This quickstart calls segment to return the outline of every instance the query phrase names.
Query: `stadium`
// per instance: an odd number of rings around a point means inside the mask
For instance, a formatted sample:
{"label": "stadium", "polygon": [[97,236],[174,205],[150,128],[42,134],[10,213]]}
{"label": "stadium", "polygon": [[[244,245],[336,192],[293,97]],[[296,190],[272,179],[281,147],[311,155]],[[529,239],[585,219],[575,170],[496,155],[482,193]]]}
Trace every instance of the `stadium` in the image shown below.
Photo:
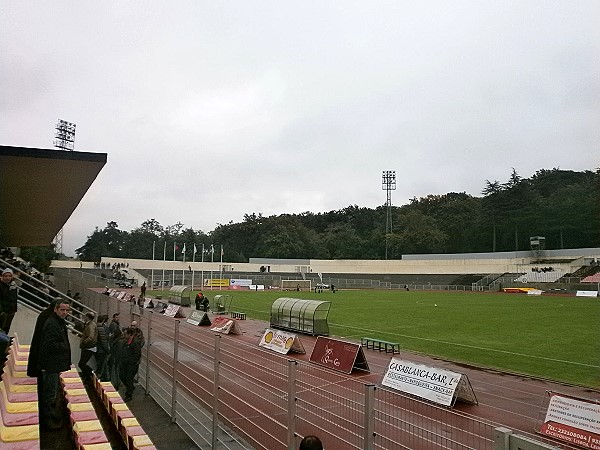
{"label": "stadium", "polygon": [[[65,432],[74,436],[75,446],[114,444],[121,437],[128,448],[158,447],[165,434],[164,420],[173,425],[161,448],[177,448],[175,435],[200,448],[295,449],[302,436],[318,433],[327,448],[495,449],[500,448],[581,448],[582,438],[594,439],[594,430],[572,431],[547,419],[555,400],[573,399],[596,412],[599,400],[598,284],[600,249],[546,250],[538,246],[540,237],[533,237],[531,251],[481,254],[405,255],[398,261],[253,259],[247,263],[197,262],[104,258],[98,264],[75,261],[54,261],[51,270],[52,292],[59,296],[81,292],[70,321],[76,344],[78,323],[86,310],[110,316],[118,312],[127,322],[137,320],[146,337],[139,373],[137,396],[127,407],[109,386],[98,385],[97,393],[86,393],[103,405],[109,426],[86,433],[87,420]],[[50,164],[49,173],[78,172],[80,189],[56,194],[62,180],[46,178],[47,185],[25,197],[22,189],[13,192],[28,208],[2,216],[2,237],[9,247],[46,243],[67,218],[106,161],[102,155],[2,147],[3,166],[26,170]],[[21,268],[22,260],[2,258],[2,264],[20,274],[19,307],[15,322],[17,331],[5,370],[7,384],[18,377],[19,352],[25,353],[35,318],[48,302],[39,279]],[[417,392],[404,392],[385,383],[390,367],[416,366],[407,373],[445,372],[459,375],[463,387],[442,406]],[[324,337],[358,352],[344,372],[315,363],[313,355]],[[23,448],[40,448],[34,434],[15,427],[35,425],[35,413],[20,417],[27,425],[11,424],[11,399],[5,396],[3,418],[6,429],[2,438]],[[192,319],[191,295],[200,289],[212,300],[208,320],[216,323],[227,317],[234,332],[221,333]],[[258,345],[267,328],[290,334],[296,351],[282,355]],[[273,310],[279,299],[292,299],[307,307],[297,311],[298,323],[279,326]],[[62,207],[45,219],[45,226],[37,226],[39,207],[54,197]],[[154,309],[135,301],[143,284],[148,286],[147,297],[155,301]],[[144,421],[163,414],[163,427]],[[133,420],[123,420],[121,409],[129,411]],[[11,211],[5,197],[1,209]],[[8,180],[17,170],[2,173]],[[75,401],[65,387],[66,400]],[[118,286],[124,276],[129,284]]]}

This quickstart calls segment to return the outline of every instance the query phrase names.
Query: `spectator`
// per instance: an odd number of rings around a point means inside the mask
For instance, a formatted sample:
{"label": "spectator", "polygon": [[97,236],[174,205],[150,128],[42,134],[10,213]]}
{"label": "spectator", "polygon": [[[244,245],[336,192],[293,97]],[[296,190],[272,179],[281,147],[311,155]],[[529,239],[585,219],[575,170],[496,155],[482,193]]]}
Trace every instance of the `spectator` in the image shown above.
{"label": "spectator", "polygon": [[208,312],[209,306],[209,301],[208,297],[204,296],[202,296],[202,304],[203,310],[204,312]]}
{"label": "spectator", "polygon": [[115,313],[109,326],[109,333],[110,357],[108,363],[109,364],[110,380],[115,388],[118,389],[120,385],[120,380],[119,376],[120,370],[120,353],[122,346],[122,333],[120,323],[120,318],[119,313]]}
{"label": "spectator", "polygon": [[145,297],[146,291],[146,282],[144,282],[141,287],[140,290],[141,291],[140,295],[143,299]]}
{"label": "spectator", "polygon": [[10,327],[17,309],[17,286],[14,280],[13,270],[9,268],[5,268],[2,273],[0,284],[0,329],[8,335],[10,330]]}
{"label": "spectator", "polygon": [[144,347],[145,343],[145,340],[144,335],[142,331],[138,326],[138,322],[134,320],[131,323],[130,329],[132,329],[134,333],[134,334],[140,341],[141,347]]}
{"label": "spectator", "polygon": [[110,356],[110,346],[109,342],[110,336],[110,330],[108,324],[108,315],[102,315],[98,317],[98,334],[96,358],[96,362],[97,368],[96,372],[100,381],[109,381],[110,377],[110,373],[108,367],[108,360]]}
{"label": "spectator", "polygon": [[[27,370],[27,375],[30,377],[41,377],[41,372],[38,367],[40,347],[41,347],[41,340],[43,328],[46,321],[53,313],[57,302],[61,300],[59,297],[51,300],[47,308],[38,315],[35,325],[31,341],[31,344],[29,352]],[[37,398],[40,403],[41,405],[41,398]],[[38,397],[40,393],[38,390]]]}
{"label": "spectator", "polygon": [[41,373],[41,377],[38,376],[38,391],[42,391],[42,402],[39,406],[39,423],[41,429],[57,429],[62,426],[63,414],[63,407],[59,393],[60,387],[59,372],[68,371],[71,365],[71,352],[65,320],[70,310],[70,304],[64,300],[58,300],[53,313],[46,319],[41,332],[37,368]]}
{"label": "spectator", "polygon": [[125,394],[123,399],[126,403],[131,400],[135,388],[134,381],[134,377],[138,370],[141,357],[141,344],[134,329],[129,328],[124,331],[124,341],[122,350],[120,372],[121,381],[125,387]]}
{"label": "spectator", "polygon": [[323,450],[323,446],[322,443],[318,437],[314,436],[305,436],[302,440],[299,446],[299,450]]}
{"label": "spectator", "polygon": [[80,343],[81,355],[78,365],[82,374],[81,376],[83,381],[87,382],[91,381],[92,368],[87,363],[95,353],[97,350],[97,344],[98,332],[97,325],[94,320],[95,316],[94,312],[87,312],[85,315],[85,321]]}
{"label": "spectator", "polygon": [[198,292],[195,298],[195,306],[196,310],[200,310],[201,308],[203,294],[200,290],[200,292]]}

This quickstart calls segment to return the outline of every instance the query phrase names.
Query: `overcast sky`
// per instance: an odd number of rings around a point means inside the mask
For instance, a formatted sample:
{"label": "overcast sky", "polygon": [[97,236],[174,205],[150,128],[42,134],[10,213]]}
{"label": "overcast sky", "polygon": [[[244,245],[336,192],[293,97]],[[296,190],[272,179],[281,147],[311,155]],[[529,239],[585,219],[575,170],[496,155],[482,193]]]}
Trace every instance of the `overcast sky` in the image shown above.
{"label": "overcast sky", "polygon": [[396,170],[398,184],[391,201],[400,206],[413,197],[459,191],[480,196],[486,180],[507,182],[513,166],[522,177],[530,177],[539,169],[594,170],[600,166],[600,1],[472,1],[230,1],[52,1],[0,0],[0,144],[52,149],[57,118],[77,123],[75,150],[108,154],[107,164],[64,227],[64,253],[73,255],[95,228],[114,220],[127,232],[153,217],[164,226],[181,221],[185,226],[210,232],[220,223],[239,222],[246,213],[272,214],[333,211],[351,205],[375,208],[387,200],[381,184],[382,170]]}

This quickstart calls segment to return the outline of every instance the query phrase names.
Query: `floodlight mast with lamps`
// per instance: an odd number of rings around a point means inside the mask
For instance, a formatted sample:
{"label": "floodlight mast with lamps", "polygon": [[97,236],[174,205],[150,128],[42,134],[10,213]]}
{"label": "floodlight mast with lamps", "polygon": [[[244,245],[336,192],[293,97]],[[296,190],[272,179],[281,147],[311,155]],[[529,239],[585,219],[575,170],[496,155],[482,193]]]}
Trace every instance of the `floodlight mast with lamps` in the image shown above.
{"label": "floodlight mast with lamps", "polygon": [[386,204],[387,208],[386,222],[385,239],[385,258],[387,261],[388,257],[389,236],[392,232],[392,208],[391,191],[396,189],[396,171],[382,171],[382,189],[387,191],[387,196]]}
{"label": "floodlight mast with lamps", "polygon": [[76,124],[72,123],[59,119],[55,127],[56,130],[55,137],[56,138],[53,143],[54,146],[59,149],[72,151],[74,150],[75,132]]}
{"label": "floodlight mast with lamps", "polygon": [[[75,132],[76,124],[59,119],[58,122],[55,126],[56,131],[55,136],[56,139],[52,143],[57,149],[73,151],[74,150]],[[61,227],[53,242],[55,246],[55,252],[62,255],[63,249],[63,230]]]}

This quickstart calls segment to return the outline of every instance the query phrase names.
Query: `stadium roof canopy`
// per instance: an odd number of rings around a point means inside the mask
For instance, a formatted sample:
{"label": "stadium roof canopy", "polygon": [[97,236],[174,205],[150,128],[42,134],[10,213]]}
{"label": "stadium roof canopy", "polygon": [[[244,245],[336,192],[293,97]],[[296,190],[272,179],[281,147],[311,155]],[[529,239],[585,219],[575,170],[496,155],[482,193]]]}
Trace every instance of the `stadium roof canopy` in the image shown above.
{"label": "stadium roof canopy", "polygon": [[107,161],[107,154],[5,146],[0,146],[0,244],[5,247],[36,246],[45,246],[50,244],[69,218]]}

